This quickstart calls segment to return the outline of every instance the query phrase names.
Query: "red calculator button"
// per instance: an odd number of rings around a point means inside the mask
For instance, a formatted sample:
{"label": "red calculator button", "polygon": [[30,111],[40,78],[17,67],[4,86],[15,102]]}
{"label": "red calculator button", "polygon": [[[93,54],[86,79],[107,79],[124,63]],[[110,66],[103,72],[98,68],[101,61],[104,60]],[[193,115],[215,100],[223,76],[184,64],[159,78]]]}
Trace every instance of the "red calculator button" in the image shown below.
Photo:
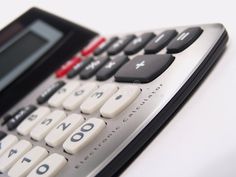
{"label": "red calculator button", "polygon": [[81,51],[81,55],[86,56],[87,56],[93,52],[99,45],[106,41],[107,40],[103,37],[99,37],[94,40],[86,47]]}
{"label": "red calculator button", "polygon": [[80,62],[81,62],[81,58],[77,57],[73,57],[72,59],[68,61],[64,64],[57,70],[55,74],[57,78],[63,77],[65,75],[77,64]]}

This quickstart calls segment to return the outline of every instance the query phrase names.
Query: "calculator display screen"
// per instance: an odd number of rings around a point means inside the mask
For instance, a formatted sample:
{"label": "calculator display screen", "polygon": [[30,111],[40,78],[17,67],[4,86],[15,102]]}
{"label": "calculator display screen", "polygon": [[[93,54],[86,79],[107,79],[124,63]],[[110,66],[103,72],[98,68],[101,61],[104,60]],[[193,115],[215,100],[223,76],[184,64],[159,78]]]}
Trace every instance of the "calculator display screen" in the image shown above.
{"label": "calculator display screen", "polygon": [[63,36],[63,32],[54,27],[47,23],[41,20],[35,20],[30,24],[22,30],[5,42],[3,44],[0,48],[0,91],[2,90],[10,84],[15,80],[22,74],[29,69],[38,61],[39,61],[46,52],[50,51],[50,48],[54,46]]}
{"label": "calculator display screen", "polygon": [[1,79],[8,73],[12,71],[15,67],[19,65],[31,55],[40,48],[47,43],[47,40],[43,38],[32,32],[29,32],[25,34],[14,43],[0,53],[0,79]]}

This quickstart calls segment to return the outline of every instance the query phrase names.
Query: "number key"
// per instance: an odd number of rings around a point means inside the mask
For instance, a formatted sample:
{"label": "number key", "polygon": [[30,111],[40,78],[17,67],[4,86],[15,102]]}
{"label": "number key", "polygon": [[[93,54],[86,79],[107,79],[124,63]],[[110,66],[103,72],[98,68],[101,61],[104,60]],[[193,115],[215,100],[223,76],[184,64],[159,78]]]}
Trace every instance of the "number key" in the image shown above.
{"label": "number key", "polygon": [[67,153],[73,154],[79,151],[80,150],[96,138],[100,132],[104,129],[106,124],[105,123],[102,119],[95,118],[91,118],[83,124],[77,129],[74,132],[68,139],[64,142],[63,147]]}
{"label": "number key", "polygon": [[44,160],[38,165],[33,169],[27,177],[52,177],[57,175],[63,168],[66,165],[67,161],[63,156],[56,153],[54,153],[52,154]]}

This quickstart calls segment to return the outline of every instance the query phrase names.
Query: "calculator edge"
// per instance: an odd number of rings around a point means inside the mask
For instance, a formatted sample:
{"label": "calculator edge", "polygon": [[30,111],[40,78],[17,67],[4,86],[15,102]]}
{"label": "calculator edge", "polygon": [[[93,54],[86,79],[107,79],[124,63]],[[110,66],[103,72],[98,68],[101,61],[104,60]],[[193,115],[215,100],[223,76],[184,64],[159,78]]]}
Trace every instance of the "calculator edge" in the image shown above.
{"label": "calculator edge", "polygon": [[197,69],[187,81],[184,85],[167,104],[151,121],[119,154],[105,167],[95,176],[97,177],[110,177],[119,176],[135,159],[147,146],[162,130],[169,122],[191,96],[201,83],[216,63],[220,58],[226,47],[226,44],[229,38],[228,33],[225,28],[222,24],[216,24],[216,23],[212,25],[217,25],[222,27],[222,33],[213,47],[210,51],[206,56],[204,60]]}

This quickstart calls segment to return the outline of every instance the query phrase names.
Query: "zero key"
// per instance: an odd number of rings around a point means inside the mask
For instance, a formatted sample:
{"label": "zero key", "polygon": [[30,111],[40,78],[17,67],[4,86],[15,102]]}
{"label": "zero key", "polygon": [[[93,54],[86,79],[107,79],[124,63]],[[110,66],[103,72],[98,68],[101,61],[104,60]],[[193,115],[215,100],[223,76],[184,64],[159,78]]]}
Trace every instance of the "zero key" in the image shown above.
{"label": "zero key", "polygon": [[177,36],[171,41],[167,47],[167,53],[173,54],[171,53],[177,53],[181,52],[187,48],[194,42],[195,42],[202,33],[204,31],[199,27],[193,27],[185,30]]}

